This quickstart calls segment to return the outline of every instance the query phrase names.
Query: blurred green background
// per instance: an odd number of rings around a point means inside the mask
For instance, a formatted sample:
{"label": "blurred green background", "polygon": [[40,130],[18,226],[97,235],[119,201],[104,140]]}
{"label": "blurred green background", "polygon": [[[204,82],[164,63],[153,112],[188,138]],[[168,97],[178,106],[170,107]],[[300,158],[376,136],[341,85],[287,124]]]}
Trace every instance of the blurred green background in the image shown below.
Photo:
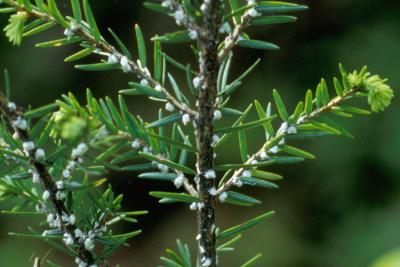
{"label": "blurred green background", "polygon": [[[265,202],[253,209],[225,206],[218,209],[218,225],[224,228],[271,209],[277,210],[277,216],[245,234],[236,251],[221,258],[222,266],[237,266],[260,251],[264,256],[257,266],[276,267],[370,267],[376,259],[389,252],[400,248],[400,109],[400,99],[396,96],[393,104],[386,112],[368,117],[361,117],[341,122],[356,136],[355,140],[338,137],[321,138],[298,144],[318,156],[316,160],[273,170],[284,173],[286,179],[280,182],[281,189],[274,191],[254,191],[254,195]],[[251,33],[254,37],[277,43],[282,49],[276,52],[259,52],[237,48],[232,73],[237,75],[258,58],[262,58],[262,63],[237,93],[232,103],[234,108],[244,108],[256,97],[265,104],[270,101],[272,88],[278,88],[291,107],[303,96],[307,88],[314,88],[321,76],[329,79],[337,74],[337,63],[342,62],[349,70],[366,64],[372,72],[388,77],[396,95],[400,86],[400,2],[393,0],[328,0],[322,1],[300,1],[310,6],[310,10],[299,15],[299,20],[293,24],[254,29]],[[3,35],[0,36],[0,68],[8,68],[12,76],[14,100],[22,104],[36,106],[48,103],[70,90],[83,99],[85,88],[91,88],[97,97],[108,95],[115,98],[118,90],[124,88],[130,78],[120,72],[86,73],[75,70],[72,64],[64,64],[63,59],[74,51],[73,47],[48,49],[34,48],[34,43],[61,36],[62,30],[55,30],[35,38],[25,40],[21,48],[12,47]],[[151,212],[136,227],[144,227],[144,233],[112,258],[110,262],[124,266],[156,266],[166,247],[174,247],[176,237],[194,245],[195,229],[195,218],[186,206],[173,205],[161,206],[146,193],[150,190],[161,190],[174,187],[165,184],[137,181],[135,173],[112,173],[109,178],[117,191],[125,194],[125,207],[131,209],[147,209]],[[102,31],[111,26],[135,51],[133,25],[139,22],[147,38],[176,28],[171,20],[143,8],[142,1],[114,0],[110,1],[91,1]],[[48,250],[46,245],[36,241],[8,237],[7,232],[12,231],[24,232],[29,224],[25,219],[0,216],[0,267],[32,266],[31,255],[45,255]],[[132,96],[129,100],[131,110],[149,120],[154,119],[157,105]],[[236,161],[237,146],[231,143],[218,153],[218,161]],[[167,53],[183,61],[191,60],[190,51],[179,46],[166,46]],[[55,251],[51,251],[49,258],[66,266],[75,266],[70,259],[66,259]],[[262,132],[255,132],[248,141],[253,148],[262,141]],[[0,18],[1,28],[5,25],[8,18],[4,14]],[[399,267],[398,260],[397,265],[383,264],[375,267]]]}

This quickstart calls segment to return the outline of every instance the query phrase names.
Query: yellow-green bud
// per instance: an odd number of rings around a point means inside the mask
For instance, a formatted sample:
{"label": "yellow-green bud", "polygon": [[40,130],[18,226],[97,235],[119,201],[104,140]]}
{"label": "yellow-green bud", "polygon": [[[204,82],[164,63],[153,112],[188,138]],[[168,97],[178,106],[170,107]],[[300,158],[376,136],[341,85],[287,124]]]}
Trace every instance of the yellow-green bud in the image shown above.
{"label": "yellow-green bud", "polygon": [[28,14],[26,12],[20,11],[15,14],[10,16],[9,20],[9,24],[4,28],[5,33],[11,43],[18,46],[21,44],[23,35],[23,29],[24,25],[28,18]]}

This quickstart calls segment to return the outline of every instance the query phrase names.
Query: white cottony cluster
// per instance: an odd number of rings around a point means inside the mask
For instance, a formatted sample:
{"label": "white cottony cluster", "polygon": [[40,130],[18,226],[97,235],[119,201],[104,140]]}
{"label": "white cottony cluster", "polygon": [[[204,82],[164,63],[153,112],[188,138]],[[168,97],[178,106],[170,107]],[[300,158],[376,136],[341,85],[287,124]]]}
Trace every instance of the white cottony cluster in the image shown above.
{"label": "white cottony cluster", "polygon": [[74,160],[75,159],[80,157],[87,151],[88,147],[85,143],[80,143],[77,147],[72,150],[71,156]]}
{"label": "white cottony cluster", "polygon": [[95,247],[94,238],[90,237],[87,237],[84,242],[85,249],[89,250],[90,251],[94,250]]}
{"label": "white cottony cluster", "polygon": [[174,180],[174,182],[173,180],[175,186],[177,187],[175,188],[181,188],[184,182],[185,177],[181,172]]}
{"label": "white cottony cluster", "polygon": [[289,124],[287,123],[289,122],[283,122],[278,130],[276,134],[278,135],[282,134],[286,134],[288,129]]}
{"label": "white cottony cluster", "polygon": [[211,145],[213,147],[215,147],[218,143],[220,140],[219,136],[215,134],[212,136]]}
{"label": "white cottony cluster", "polygon": [[47,201],[50,197],[50,192],[47,190],[45,190],[42,195],[42,199],[45,201]]}
{"label": "white cottony cluster", "polygon": [[217,192],[217,191],[215,187],[213,187],[209,189],[208,193],[212,196],[216,196]]}
{"label": "white cottony cluster", "polygon": [[306,116],[302,116],[297,120],[296,124],[301,124],[305,122]]}
{"label": "white cottony cluster", "polygon": [[165,109],[170,112],[173,112],[175,108],[174,109],[174,105],[169,102],[167,102],[165,106]]}
{"label": "white cottony cluster", "polygon": [[186,126],[191,120],[190,115],[188,114],[184,114],[182,117],[182,123]]}
{"label": "white cottony cluster", "polygon": [[248,170],[244,170],[242,173],[242,177],[251,177],[251,172]]}
{"label": "white cottony cluster", "polygon": [[223,23],[219,30],[220,34],[224,34],[225,33],[227,34],[231,33],[231,27],[229,23],[225,22],[224,25]]}
{"label": "white cottony cluster", "polygon": [[288,122],[284,122],[284,124],[283,122],[277,132],[277,135],[284,134],[295,134],[297,133],[297,129],[295,125],[289,125],[289,123]]}
{"label": "white cottony cluster", "polygon": [[21,117],[17,117],[16,119],[12,121],[12,126],[21,130],[26,130],[28,126],[28,125],[27,121],[23,118]]}
{"label": "white cottony cluster", "polygon": [[196,30],[190,30],[188,34],[190,38],[190,39],[194,40],[198,38],[198,34]]}
{"label": "white cottony cluster", "polygon": [[214,179],[216,178],[216,174],[214,170],[209,170],[204,173],[204,177],[208,179]]}
{"label": "white cottony cluster", "polygon": [[177,25],[179,26],[183,24],[185,19],[185,14],[183,10],[181,9],[179,9],[174,12],[174,17]]}
{"label": "white cottony cluster", "polygon": [[38,148],[35,152],[35,159],[39,161],[43,161],[45,158],[45,152],[44,150],[39,148],[39,150]]}
{"label": "white cottony cluster", "polygon": [[172,5],[171,0],[165,0],[160,4],[164,7],[170,8]]}
{"label": "white cottony cluster", "polygon": [[[49,213],[46,220],[48,224],[51,228],[57,228],[57,229],[61,228],[62,224],[69,225],[75,225],[76,221],[76,218],[74,214],[69,214],[63,213],[63,215],[61,217],[57,214]],[[47,230],[46,234],[48,232]]]}
{"label": "white cottony cluster", "polygon": [[68,28],[64,30],[64,35],[68,37],[71,37],[75,35],[75,33],[79,27],[79,25],[73,22],[71,22],[69,28]]}
{"label": "white cottony cluster", "polygon": [[66,197],[66,195],[64,191],[58,190],[56,193],[56,199],[59,200],[64,200]]}
{"label": "white cottony cluster", "polygon": [[30,170],[30,171],[32,174],[32,182],[35,183],[39,183],[40,181],[40,175],[35,171]]}
{"label": "white cottony cluster", "polygon": [[132,142],[131,147],[134,149],[139,149],[141,146],[140,140],[138,139],[136,139]]}
{"label": "white cottony cluster", "polygon": [[[250,9],[247,12],[247,14],[251,17],[256,17],[261,15],[254,7]],[[249,5],[255,5],[256,1],[254,0],[248,0],[247,3]]]}
{"label": "white cottony cluster", "polygon": [[220,199],[218,200],[222,203],[225,202],[228,196],[228,193],[224,192],[220,194],[218,198]]}
{"label": "white cottony cluster", "polygon": [[115,64],[119,62],[118,58],[114,54],[110,54],[108,57],[107,63],[111,64]]}
{"label": "white cottony cluster", "polygon": [[126,56],[123,56],[120,60],[120,64],[123,72],[126,73],[130,72],[132,70],[129,60]]}
{"label": "white cottony cluster", "polygon": [[151,153],[152,149],[151,151],[151,147],[147,146],[144,146],[143,148],[143,152],[146,153]]}
{"label": "white cottony cluster", "polygon": [[233,185],[237,186],[238,187],[242,187],[243,183],[240,179],[239,177],[234,177],[234,179],[232,181]]}
{"label": "white cottony cluster", "polygon": [[98,265],[94,264],[90,265],[90,266],[85,262],[79,258],[78,257],[75,259],[75,263],[79,266],[77,267],[98,267]]}
{"label": "white cottony cluster", "polygon": [[71,234],[68,233],[64,233],[63,239],[64,243],[68,246],[70,246],[74,244],[74,240]]}
{"label": "white cottony cluster", "polygon": [[279,149],[279,147],[278,146],[274,146],[267,151],[271,153],[274,154],[278,153]]}
{"label": "white cottony cluster", "polygon": [[266,151],[262,151],[259,156],[259,157],[261,160],[265,160],[269,158],[269,157]]}
{"label": "white cottony cluster", "polygon": [[169,170],[168,166],[167,166],[163,164],[157,164],[157,168],[163,173],[167,173]]}
{"label": "white cottony cluster", "polygon": [[200,77],[195,77],[193,80],[193,85],[195,88],[199,88],[201,84],[202,80]]}
{"label": "white cottony cluster", "polygon": [[203,257],[201,260],[201,267],[207,267],[211,266],[212,262],[211,258]]}
{"label": "white cottony cluster", "polygon": [[145,86],[149,85],[149,83],[147,79],[141,79],[140,84]]}
{"label": "white cottony cluster", "polygon": [[200,210],[204,208],[204,203],[200,202],[193,202],[192,204],[191,202],[190,209],[193,210]]}
{"label": "white cottony cluster", "polygon": [[216,120],[220,120],[222,118],[222,114],[220,110],[215,110],[213,114],[213,119]]}
{"label": "white cottony cluster", "polygon": [[162,86],[159,84],[157,84],[154,88],[156,91],[161,92],[162,92]]}
{"label": "white cottony cluster", "polygon": [[35,144],[33,142],[29,141],[23,143],[23,148],[26,153],[28,153],[33,150],[35,149]]}
{"label": "white cottony cluster", "polygon": [[253,165],[258,164],[258,161],[255,159],[254,159],[250,161],[250,164]]}
{"label": "white cottony cluster", "polygon": [[15,111],[17,107],[15,103],[13,102],[8,102],[7,107],[10,112],[11,112]]}

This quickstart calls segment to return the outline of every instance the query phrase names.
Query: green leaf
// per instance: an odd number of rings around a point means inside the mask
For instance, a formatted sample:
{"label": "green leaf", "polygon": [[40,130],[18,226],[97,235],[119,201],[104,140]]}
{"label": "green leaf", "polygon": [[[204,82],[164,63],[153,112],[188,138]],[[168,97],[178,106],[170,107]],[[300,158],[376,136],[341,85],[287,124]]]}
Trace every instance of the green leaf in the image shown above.
{"label": "green leaf", "polygon": [[139,178],[146,179],[156,180],[167,181],[172,181],[176,179],[177,175],[173,173],[152,172],[151,172],[147,173],[143,173],[138,176]]}
{"label": "green leaf", "polygon": [[323,121],[326,124],[334,128],[339,131],[342,135],[347,137],[351,139],[354,139],[354,136],[347,130],[341,126],[337,123],[326,116],[321,116],[319,119]]}
{"label": "green leaf", "polygon": [[240,47],[255,49],[268,50],[278,50],[279,48],[280,47],[272,43],[258,40],[242,39],[237,42],[237,45]]}
{"label": "green leaf", "polygon": [[320,85],[321,83],[321,97],[322,103],[323,105],[327,105],[328,104],[330,99],[328,90],[327,85],[325,79],[322,79]]}
{"label": "green leaf", "polygon": [[[254,103],[255,107],[260,119],[263,119],[268,118],[268,117],[261,104],[258,100],[255,100]],[[264,122],[263,126],[265,130],[265,132],[269,135],[267,136],[272,136],[276,133],[275,132],[272,125],[270,121],[269,121],[265,123]]]}
{"label": "green leaf", "polygon": [[115,235],[109,236],[111,237],[104,236],[100,238],[104,239],[120,239],[127,240],[134,237],[138,236],[142,231],[140,230],[136,230],[138,231],[135,231],[123,234]]}
{"label": "green leaf", "polygon": [[229,164],[219,165],[215,167],[216,172],[217,171],[222,171],[232,169],[248,168],[259,167],[267,166],[275,164],[293,164],[298,163],[304,161],[304,159],[299,157],[271,157],[267,160],[252,164],[242,164],[244,163],[236,164]]}
{"label": "green leaf", "polygon": [[156,90],[154,88],[138,83],[133,82],[129,82],[129,85],[134,88],[138,90],[144,94],[150,97],[153,97],[161,99],[165,99],[166,97],[164,93]]}
{"label": "green leaf", "polygon": [[182,115],[180,114],[174,114],[169,116],[168,116],[161,119],[153,122],[147,125],[146,128],[151,128],[158,127],[173,123],[178,121],[181,120]]}
{"label": "green leaf", "polygon": [[72,36],[72,37],[60,39],[44,42],[36,44],[35,46],[40,48],[57,47],[58,47],[75,43],[79,42],[83,40],[82,37],[78,36]]}
{"label": "green leaf", "polygon": [[69,23],[68,23],[60,12],[56,4],[55,0],[48,0],[48,6],[51,13],[57,21],[62,27],[67,28],[69,27]]}
{"label": "green leaf", "polygon": [[344,95],[343,93],[343,89],[342,85],[341,85],[339,80],[338,80],[335,76],[333,80],[334,84],[334,85],[337,95],[341,97],[341,99]]}
{"label": "green leaf", "polygon": [[42,0],[35,0],[36,5],[40,11],[43,11],[45,6],[44,1]]}
{"label": "green leaf", "polygon": [[125,171],[141,171],[145,170],[154,169],[154,164],[150,163],[146,163],[144,164],[139,164],[126,166],[122,167],[122,170]]}
{"label": "green leaf", "polygon": [[94,63],[94,64],[76,65],[75,68],[80,70],[87,71],[104,71],[115,70],[120,68],[120,64],[116,63],[110,64],[112,63]]}
{"label": "green leaf", "polygon": [[161,4],[150,2],[144,2],[143,5],[147,8],[156,12],[162,13],[167,15],[173,12],[168,8],[161,5]]}
{"label": "green leaf", "polygon": [[246,262],[239,267],[249,267],[254,266],[254,265],[262,256],[262,254],[260,253],[258,254],[252,258],[250,259]]}
{"label": "green leaf", "polygon": [[177,99],[181,102],[183,102],[184,99],[187,100],[184,96],[181,90],[173,77],[169,72],[168,74],[168,78],[173,89]]}
{"label": "green leaf", "polygon": [[355,113],[353,114],[366,115],[371,115],[371,112],[368,110],[366,110],[359,108],[347,105],[341,105],[340,108],[348,112]]}
{"label": "green leaf", "polygon": [[243,184],[258,187],[262,187],[272,189],[278,189],[279,187],[279,186],[271,182],[255,178],[251,177],[240,177],[240,181],[244,182],[243,183]]}
{"label": "green leaf", "polygon": [[287,145],[283,145],[279,148],[283,151],[291,155],[301,157],[307,159],[315,159],[315,156],[310,153],[294,147]]}
{"label": "green leaf", "polygon": [[97,42],[100,41],[101,37],[100,33],[97,26],[93,13],[88,0],[83,0],[83,7],[86,19],[89,25],[89,29],[94,38]]}
{"label": "green leaf", "polygon": [[236,192],[232,191],[228,191],[227,194],[226,202],[231,204],[243,206],[251,206],[255,204],[259,204],[262,202],[258,200],[249,196]]}
{"label": "green leaf", "polygon": [[172,146],[178,147],[182,149],[184,149],[188,151],[196,153],[196,148],[193,148],[195,147],[183,143],[169,138],[167,137],[161,136],[156,134],[148,133],[146,134],[157,139],[158,140],[162,141]]}
{"label": "green leaf", "polygon": [[161,82],[163,69],[163,63],[162,54],[161,45],[159,41],[155,41],[154,44],[154,76],[156,81]]}
{"label": "green leaf", "polygon": [[259,224],[267,219],[271,217],[275,214],[275,211],[271,211],[252,219],[248,221],[228,229],[223,231],[219,233],[217,237],[218,239],[222,239],[238,235],[251,228]]}
{"label": "green leaf", "polygon": [[220,108],[221,113],[226,116],[242,116],[244,113],[239,110],[228,108]]}
{"label": "green leaf", "polygon": [[184,266],[180,264],[181,263],[175,261],[168,258],[162,257],[160,257],[160,260],[164,262],[163,263],[167,266],[165,267],[184,267]]}
{"label": "green leaf", "polygon": [[138,49],[139,53],[139,57],[141,64],[143,68],[147,67],[147,58],[146,45],[144,39],[143,34],[138,24],[136,24],[135,27],[136,36]]}
{"label": "green leaf", "polygon": [[45,23],[28,31],[24,32],[23,37],[27,37],[40,33],[49,29],[56,25],[56,24],[52,22],[47,22],[49,23]]}
{"label": "green leaf", "polygon": [[13,13],[17,11],[16,8],[11,7],[9,8],[0,8],[0,14],[9,13]]}
{"label": "green leaf", "polygon": [[312,113],[313,109],[313,101],[312,90],[308,89],[306,94],[305,101],[305,111],[307,115],[310,115]]}
{"label": "green leaf", "polygon": [[241,124],[237,125],[239,126],[234,126],[218,129],[214,132],[217,134],[222,134],[235,132],[239,131],[248,130],[255,127],[262,125],[267,122],[269,122],[275,119],[276,117],[276,115],[275,115],[268,118],[263,119],[247,123]]}
{"label": "green leaf", "polygon": [[184,266],[186,267],[190,267],[192,266],[191,261],[191,257],[189,249],[187,245],[182,243],[178,238],[177,242],[177,246],[179,251],[183,258],[184,262]]}
{"label": "green leaf", "polygon": [[336,129],[336,128],[329,125],[328,124],[315,121],[312,121],[308,123],[321,131],[325,131],[331,134],[337,135],[341,135],[341,134],[340,130]]}
{"label": "green leaf", "polygon": [[255,177],[267,180],[271,180],[275,181],[276,180],[280,180],[284,178],[281,175],[269,172],[262,171],[260,170],[253,169],[251,170],[250,170],[252,178],[253,177]]}
{"label": "green leaf", "polygon": [[245,162],[247,159],[247,144],[245,131],[239,131],[238,134],[239,145],[241,158],[242,162]]}
{"label": "green leaf", "polygon": [[54,103],[52,103],[36,109],[32,110],[29,111],[24,114],[25,118],[28,119],[38,118],[43,116],[53,111],[57,108],[58,108],[58,105]]}
{"label": "green leaf", "polygon": [[112,30],[111,28],[108,28],[108,30],[111,34],[124,55],[126,56],[131,60],[132,60],[132,56],[129,50],[126,46],[120,39]]}
{"label": "green leaf", "polygon": [[195,175],[196,173],[195,171],[186,166],[184,166],[166,159],[163,159],[161,158],[148,153],[140,152],[139,151],[139,155],[148,160],[157,162],[165,165],[173,169],[181,171],[184,173]]}
{"label": "green leaf", "polygon": [[283,121],[288,121],[288,113],[285,105],[280,95],[276,89],[274,89],[273,92],[274,99],[278,110],[278,112]]}
{"label": "green leaf", "polygon": [[192,41],[192,40],[189,36],[187,31],[186,30],[184,31],[179,31],[171,33],[168,33],[162,36],[157,36],[152,38],[152,41],[158,41],[161,43],[170,43],[168,44],[182,43]]}
{"label": "green leaf", "polygon": [[149,195],[154,197],[164,199],[169,199],[178,202],[192,203],[193,202],[200,202],[200,199],[196,197],[189,195],[185,193],[164,192],[155,191],[153,191],[149,193]]}
{"label": "green leaf", "polygon": [[306,10],[309,8],[307,6],[289,3],[282,2],[266,1],[262,1],[257,4],[256,9],[259,12],[266,14],[281,13],[294,12]]}
{"label": "green leaf", "polygon": [[71,0],[71,4],[75,20],[79,23],[81,23],[82,19],[81,9],[80,5],[79,0]]}
{"label": "green leaf", "polygon": [[[238,4],[238,0],[229,0],[230,6],[233,14],[234,13],[240,8],[239,2]],[[236,14],[234,17],[234,20],[235,24],[239,24],[241,21],[241,16],[240,14]]]}
{"label": "green leaf", "polygon": [[91,47],[88,47],[66,58],[65,58],[64,62],[70,62],[78,60],[88,56],[92,54],[95,49],[96,48]]}
{"label": "green leaf", "polygon": [[292,16],[264,16],[260,17],[252,18],[250,22],[251,25],[267,25],[285,23],[294,22],[298,19],[296,17]]}

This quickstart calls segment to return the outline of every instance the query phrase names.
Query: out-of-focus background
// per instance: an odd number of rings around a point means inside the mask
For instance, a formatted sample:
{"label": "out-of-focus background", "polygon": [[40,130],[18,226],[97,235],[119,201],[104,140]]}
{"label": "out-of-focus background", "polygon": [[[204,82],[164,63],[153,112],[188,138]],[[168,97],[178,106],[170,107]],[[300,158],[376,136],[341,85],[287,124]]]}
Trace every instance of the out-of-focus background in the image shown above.
{"label": "out-of-focus background", "polygon": [[[264,256],[257,266],[292,267],[398,267],[400,264],[373,263],[384,255],[395,256],[400,248],[400,100],[397,96],[387,112],[341,122],[356,136],[355,140],[338,137],[321,138],[299,143],[300,147],[306,148],[317,156],[316,160],[273,170],[284,173],[286,179],[279,183],[281,188],[275,191],[254,191],[254,195],[263,200],[263,204],[251,209],[225,205],[218,210],[218,226],[225,227],[244,221],[252,216],[272,209],[277,210],[277,216],[245,234],[236,251],[221,258],[221,266],[237,266],[260,251]],[[342,61],[348,70],[367,64],[372,72],[388,77],[396,95],[400,86],[400,2],[393,0],[337,0],[333,1],[300,1],[311,8],[299,15],[299,20],[293,24],[259,28],[251,32],[254,37],[277,43],[282,49],[276,52],[260,52],[238,48],[232,71],[237,74],[258,58],[262,58],[262,63],[237,93],[232,103],[235,108],[243,108],[256,97],[265,104],[270,101],[272,88],[278,88],[291,107],[305,94],[306,89],[314,88],[320,77],[330,78],[337,74],[337,63]],[[34,43],[63,35],[61,30],[55,31],[24,41],[21,48],[12,47],[2,33],[0,37],[0,68],[8,68],[12,76],[14,100],[24,105],[38,106],[54,100],[70,90],[83,99],[86,88],[91,88],[97,97],[108,95],[115,99],[118,89],[123,89],[131,78],[119,72],[85,73],[74,69],[72,64],[64,64],[63,59],[73,51],[73,47],[46,49],[34,48]],[[176,237],[194,245],[195,229],[195,218],[185,205],[160,205],[146,193],[151,190],[161,190],[173,187],[155,182],[137,181],[135,173],[112,173],[110,179],[117,191],[125,194],[125,207],[131,209],[148,209],[150,214],[142,218],[137,226],[126,225],[126,229],[142,226],[144,233],[112,258],[112,264],[119,263],[123,266],[155,266],[160,263],[158,259],[167,247],[174,247]],[[176,29],[171,20],[143,8],[142,1],[114,0],[110,1],[91,1],[101,29],[105,33],[108,26],[114,29],[135,51],[133,25],[139,22],[148,40],[153,35]],[[46,244],[34,240],[11,238],[6,233],[10,231],[25,231],[29,223],[24,218],[0,216],[0,266],[15,267],[33,265],[30,261],[33,251],[42,256],[48,249]],[[139,97],[130,97],[129,103],[132,110],[150,120],[155,118],[154,111],[158,106]],[[190,51],[178,46],[165,46],[169,54],[183,61],[190,61]],[[233,143],[219,153],[218,161],[238,160],[233,156],[237,150]],[[49,257],[65,266],[74,266],[70,260],[53,250]],[[253,148],[262,141],[262,133],[254,132],[249,141]],[[0,24],[3,28],[8,18],[2,14]],[[69,1],[61,1],[67,6]]]}

